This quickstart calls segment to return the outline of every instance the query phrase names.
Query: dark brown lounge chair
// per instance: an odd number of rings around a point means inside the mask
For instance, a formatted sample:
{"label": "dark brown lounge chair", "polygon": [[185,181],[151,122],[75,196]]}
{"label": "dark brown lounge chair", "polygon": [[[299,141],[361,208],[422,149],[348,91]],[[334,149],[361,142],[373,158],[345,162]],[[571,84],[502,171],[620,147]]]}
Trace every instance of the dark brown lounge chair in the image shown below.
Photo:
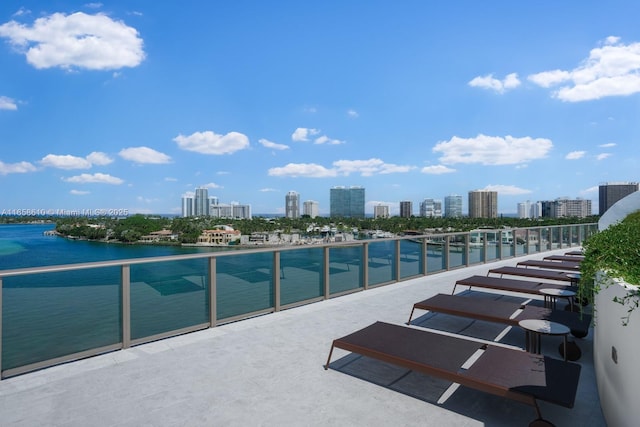
{"label": "dark brown lounge chair", "polygon": [[542,289],[552,289],[565,290],[569,289],[573,290],[575,288],[562,284],[556,284],[526,280],[522,280],[498,277],[492,277],[475,275],[467,278],[456,281],[452,293],[454,294],[458,285],[471,287],[477,287],[481,288],[537,295],[544,295],[539,291]]}
{"label": "dark brown lounge chair", "polygon": [[[550,280],[569,282],[575,282],[575,279],[570,276],[572,273],[564,271],[549,270],[536,268],[527,268],[505,266],[488,270],[487,277],[491,274],[499,274],[501,278],[504,275],[510,275]],[[578,273],[576,271],[572,274]]]}
{"label": "dark brown lounge chair", "polygon": [[[538,401],[544,401],[570,408],[574,405],[581,367],[577,364],[509,348],[485,344],[480,342],[382,322],[378,322],[353,333],[333,341],[325,369],[328,369],[334,348],[338,348],[439,378],[471,388],[531,405],[535,408],[538,418],[531,425],[553,425],[542,419]],[[464,367],[480,349],[483,353],[468,367]]]}
{"label": "dark brown lounge chair", "polygon": [[550,269],[555,270],[561,270],[575,272],[580,272],[580,263],[574,262],[547,261],[541,260],[528,260],[519,262],[515,265],[518,267],[522,266],[527,267],[533,267]]}
{"label": "dark brown lounge chair", "polygon": [[580,263],[584,258],[584,256],[558,255],[551,255],[543,258],[543,260],[548,261],[564,261],[569,262]]}
{"label": "dark brown lounge chair", "polygon": [[481,299],[456,295],[438,294],[432,297],[414,304],[407,324],[410,324],[416,309],[430,311],[509,325],[518,325],[519,320],[528,319],[534,319],[547,320],[562,324],[570,328],[573,335],[581,339],[588,334],[591,320],[591,315],[562,310],[556,310],[522,303],[485,299]]}
{"label": "dark brown lounge chair", "polygon": [[566,252],[565,253],[564,255],[571,256],[584,256],[584,253],[580,250],[575,250]]}

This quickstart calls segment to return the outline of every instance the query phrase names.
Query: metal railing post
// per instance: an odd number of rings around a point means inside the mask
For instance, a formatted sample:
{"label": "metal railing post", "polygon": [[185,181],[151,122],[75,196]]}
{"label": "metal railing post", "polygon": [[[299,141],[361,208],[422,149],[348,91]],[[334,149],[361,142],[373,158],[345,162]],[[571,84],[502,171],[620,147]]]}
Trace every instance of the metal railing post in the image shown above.
{"label": "metal railing post", "polygon": [[281,291],[280,282],[281,278],[280,267],[281,269],[280,260],[280,251],[274,251],[273,256],[273,270],[272,277],[274,289],[274,308],[275,312],[280,311],[281,299]]}
{"label": "metal railing post", "polygon": [[121,267],[121,282],[122,326],[122,342],[123,348],[129,348],[131,345],[131,303],[130,280],[130,264],[123,264]]}
{"label": "metal railing post", "polygon": [[450,236],[448,235],[444,237],[443,253],[444,267],[447,272],[449,270],[450,262]]}
{"label": "metal railing post", "polygon": [[329,278],[330,274],[330,270],[329,266],[330,260],[329,247],[325,246],[323,249],[323,279],[324,295],[324,299],[329,299],[330,295],[330,282]]}
{"label": "metal railing post", "polygon": [[208,260],[208,276],[209,298],[209,311],[210,327],[215,327],[217,324],[217,285],[216,275],[217,273],[216,268],[217,266],[215,257],[209,257]]}
{"label": "metal railing post", "polygon": [[466,261],[465,265],[468,267],[469,265],[470,267],[471,244],[470,246],[470,234],[466,234],[465,237],[465,251]]}
{"label": "metal railing post", "polygon": [[395,280],[396,282],[400,281],[401,276],[400,257],[400,240],[395,240],[395,257],[394,255],[395,263]]}
{"label": "metal railing post", "polygon": [[423,274],[425,277],[428,273],[428,246],[427,239],[423,238],[421,242],[421,258],[423,265]]}
{"label": "metal railing post", "polygon": [[367,242],[364,242],[362,249],[362,265],[361,272],[362,270],[363,289],[366,290],[369,288],[369,274],[368,255],[368,251],[369,247]]}

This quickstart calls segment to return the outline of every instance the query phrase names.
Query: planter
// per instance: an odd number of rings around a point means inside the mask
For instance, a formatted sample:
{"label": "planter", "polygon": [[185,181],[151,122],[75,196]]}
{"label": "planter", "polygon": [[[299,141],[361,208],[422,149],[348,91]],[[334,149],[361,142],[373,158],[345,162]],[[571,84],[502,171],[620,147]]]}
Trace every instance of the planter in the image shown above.
{"label": "planter", "polygon": [[[611,285],[602,284],[601,289],[595,296],[594,305],[596,311],[595,315],[594,338],[594,366],[600,402],[603,413],[608,425],[619,427],[639,425],[640,415],[640,406],[637,402],[640,391],[640,371],[636,363],[640,354],[640,312],[633,312],[630,320],[625,326],[623,320],[627,315],[628,308],[612,300],[628,295],[629,290],[637,287],[615,279]],[[598,273],[597,280],[601,283],[609,279],[602,273]]]}

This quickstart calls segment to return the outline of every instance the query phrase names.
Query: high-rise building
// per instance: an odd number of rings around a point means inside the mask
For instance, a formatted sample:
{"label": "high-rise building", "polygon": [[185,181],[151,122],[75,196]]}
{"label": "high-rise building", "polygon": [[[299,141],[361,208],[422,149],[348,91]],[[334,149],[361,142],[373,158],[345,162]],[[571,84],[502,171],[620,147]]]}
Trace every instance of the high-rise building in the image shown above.
{"label": "high-rise building", "polygon": [[558,198],[558,199],[551,201],[541,201],[542,209],[542,216],[551,218],[574,217],[578,217],[583,218],[592,215],[592,207],[591,200],[581,199]]}
{"label": "high-rise building", "polygon": [[480,190],[476,190],[468,192],[469,200],[469,218],[497,218],[498,195],[496,191]]}
{"label": "high-rise building", "polygon": [[442,201],[430,198],[425,198],[420,204],[420,217],[442,217]]}
{"label": "high-rise building", "polygon": [[345,217],[354,218],[364,218],[365,214],[365,189],[362,187],[334,187],[330,189],[330,216],[333,218]]}
{"label": "high-rise building", "polygon": [[451,194],[453,195],[446,196],[444,200],[445,205],[444,210],[444,217],[450,217],[457,218],[462,217],[462,195]]}
{"label": "high-rise building", "polygon": [[209,209],[210,205],[207,188],[197,188],[195,193],[194,208],[194,216],[209,216]]}
{"label": "high-rise building", "polygon": [[305,216],[309,216],[311,218],[315,218],[320,215],[319,214],[319,203],[316,201],[310,200],[303,202],[303,213]]}
{"label": "high-rise building", "polygon": [[297,192],[293,191],[289,191],[285,197],[285,217],[294,219],[300,217],[300,196]]}
{"label": "high-rise building", "polygon": [[188,193],[182,196],[182,217],[190,217],[194,215],[194,197],[193,193]]}
{"label": "high-rise building", "polygon": [[251,209],[250,205],[233,204],[231,205],[232,209],[232,217],[238,219],[252,219]]}
{"label": "high-rise building", "polygon": [[525,201],[527,202],[521,202],[517,204],[517,212],[518,218],[524,219],[527,218],[531,218],[531,205],[530,201]]}
{"label": "high-rise building", "polygon": [[374,218],[389,218],[390,214],[390,210],[388,205],[379,204],[374,206]]}
{"label": "high-rise building", "polygon": [[412,215],[412,202],[410,201],[401,201],[399,205],[399,216],[403,218],[410,218]]}
{"label": "high-rise building", "polygon": [[599,215],[602,215],[615,203],[628,195],[640,190],[640,184],[636,182],[614,182],[610,183],[599,184]]}
{"label": "high-rise building", "polygon": [[541,215],[541,202],[532,202],[528,200],[525,202],[521,202],[517,204],[517,212],[518,218],[524,219],[539,218]]}

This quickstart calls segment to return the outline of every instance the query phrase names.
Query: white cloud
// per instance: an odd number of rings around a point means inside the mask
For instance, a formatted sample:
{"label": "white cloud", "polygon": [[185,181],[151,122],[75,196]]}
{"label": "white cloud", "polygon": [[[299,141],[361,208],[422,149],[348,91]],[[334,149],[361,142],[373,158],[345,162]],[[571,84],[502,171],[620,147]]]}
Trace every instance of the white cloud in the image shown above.
{"label": "white cloud", "polygon": [[268,140],[266,139],[259,139],[259,143],[264,146],[264,147],[269,148],[276,150],[286,150],[290,148],[289,146],[283,144],[279,144]]}
{"label": "white cloud", "polygon": [[141,164],[165,164],[171,162],[171,157],[148,147],[141,146],[143,147],[132,147],[123,149],[118,153],[123,159],[135,162]]}
{"label": "white cloud", "polygon": [[347,115],[352,118],[357,118],[359,117],[359,113],[356,111],[352,109],[350,109],[347,111]]}
{"label": "white cloud", "polygon": [[293,133],[291,136],[293,142],[294,141],[300,142],[309,141],[309,137],[317,135],[320,131],[316,129],[310,128],[297,128]]}
{"label": "white cloud", "polygon": [[8,97],[4,96],[0,96],[0,110],[17,110],[17,106],[16,102],[12,99]]}
{"label": "white cloud", "polygon": [[63,181],[67,182],[76,183],[97,183],[112,184],[117,185],[122,184],[125,180],[107,174],[99,173],[93,174],[83,174],[63,179]]}
{"label": "white cloud", "polygon": [[77,169],[88,169],[95,165],[107,165],[114,161],[107,154],[100,152],[93,152],[84,158],[70,155],[61,155],[49,154],[39,161],[44,167],[51,167],[68,170]]}
{"label": "white cloud", "polygon": [[66,69],[80,68],[94,70],[110,70],[138,66],[144,59],[143,42],[136,29],[128,26],[123,21],[116,21],[101,13],[94,15],[78,12],[70,15],[56,13],[36,19],[32,26],[30,26],[13,21],[0,25],[0,37],[6,37],[18,52],[25,54],[28,63],[39,69],[58,67]]}
{"label": "white cloud", "polygon": [[502,195],[508,195],[506,196],[516,195],[520,195],[529,194],[533,192],[530,190],[524,189],[511,185],[488,185],[482,190],[491,191],[495,191]]}
{"label": "white cloud", "polygon": [[619,38],[610,36],[605,41],[602,46],[592,49],[588,57],[577,67],[572,70],[555,70],[542,72],[528,76],[529,80],[545,88],[559,85],[563,85],[553,92],[553,96],[563,101],[574,102],[589,101],[611,96],[625,96],[640,92],[640,43],[634,43],[626,45],[619,42]]}
{"label": "white cloud", "polygon": [[347,176],[353,173],[358,173],[362,176],[371,176],[377,174],[404,173],[416,168],[414,166],[398,165],[386,163],[379,159],[372,158],[367,160],[340,160],[333,162],[333,167],[329,168],[316,164],[308,164],[302,163],[298,164],[290,163],[283,167],[273,168],[269,169],[268,174],[271,176],[313,177],[326,177]]}
{"label": "white cloud", "polygon": [[212,182],[210,183],[208,183],[201,186],[201,188],[214,189],[220,189],[225,187],[219,185]]}
{"label": "white cloud", "polygon": [[164,181],[169,182],[177,182],[178,180],[177,178],[171,177],[166,177],[165,176]]}
{"label": "white cloud", "polygon": [[113,162],[113,159],[109,157],[106,153],[100,152],[92,152],[85,158],[94,165],[101,165],[99,166],[107,165]]}
{"label": "white cloud", "polygon": [[69,155],[59,155],[49,154],[43,158],[40,162],[43,166],[56,168],[68,170],[77,169],[89,169],[92,165],[90,161],[85,158]]}
{"label": "white cloud", "polygon": [[602,153],[598,155],[597,154],[596,158],[598,161],[603,160],[611,156],[613,154],[609,153]]}
{"label": "white cloud", "polygon": [[181,149],[206,154],[220,155],[227,154],[231,154],[237,151],[245,149],[249,147],[249,140],[247,136],[241,133],[235,132],[230,132],[225,135],[218,135],[211,131],[205,131],[203,132],[196,132],[188,136],[179,135],[173,139]]}
{"label": "white cloud", "polygon": [[618,144],[614,143],[607,143],[599,145],[599,147],[604,148],[609,148],[614,147]]}
{"label": "white cloud", "polygon": [[499,93],[503,93],[508,90],[518,87],[521,83],[516,73],[509,74],[502,80],[497,79],[493,77],[493,74],[489,74],[485,76],[478,76],[471,80],[468,84],[472,87],[477,87],[492,90]]}
{"label": "white cloud", "polygon": [[565,156],[565,159],[570,160],[574,160],[582,158],[586,153],[586,151],[572,151]]}
{"label": "white cloud", "polygon": [[25,7],[20,7],[20,9],[11,16],[16,17],[32,14],[30,13],[32,12],[28,9],[23,8]]}
{"label": "white cloud", "polygon": [[421,173],[437,175],[456,172],[456,170],[443,165],[435,165],[433,166],[428,166],[424,167],[421,169]]}
{"label": "white cloud", "polygon": [[373,158],[366,160],[340,160],[333,163],[338,174],[341,175],[349,175],[352,173],[359,173],[363,176],[371,176],[377,174],[404,173],[416,167],[410,166],[404,166],[386,163],[379,159],[375,158]]}
{"label": "white cloud", "polygon": [[583,195],[588,195],[596,193],[600,192],[599,191],[599,186],[593,186],[586,189],[580,191],[580,194]]}
{"label": "white cloud", "polygon": [[89,191],[75,190],[75,189],[68,192],[72,195],[84,196],[85,195],[91,194],[91,192]]}
{"label": "white cloud", "polygon": [[511,136],[501,137],[480,134],[474,138],[460,138],[455,136],[448,141],[441,141],[434,146],[433,151],[443,153],[439,159],[442,164],[447,165],[459,163],[491,165],[515,165],[539,159],[545,158],[553,146],[549,139],[525,137],[517,138]]}
{"label": "white cloud", "polygon": [[5,175],[15,173],[24,173],[33,172],[37,170],[35,166],[30,163],[25,161],[17,163],[9,164],[0,161],[0,175]]}
{"label": "white cloud", "polygon": [[271,188],[263,188],[258,191],[262,192],[277,192],[278,190]]}
{"label": "white cloud", "polygon": [[343,144],[346,142],[336,139],[332,139],[325,135],[324,135],[315,139],[314,144],[321,144],[336,145]]}
{"label": "white cloud", "polygon": [[268,173],[269,176],[280,176],[303,177],[321,178],[326,177],[334,177],[337,175],[336,171],[332,169],[328,169],[323,166],[311,163],[300,163],[298,164],[290,163],[282,167],[269,168]]}

